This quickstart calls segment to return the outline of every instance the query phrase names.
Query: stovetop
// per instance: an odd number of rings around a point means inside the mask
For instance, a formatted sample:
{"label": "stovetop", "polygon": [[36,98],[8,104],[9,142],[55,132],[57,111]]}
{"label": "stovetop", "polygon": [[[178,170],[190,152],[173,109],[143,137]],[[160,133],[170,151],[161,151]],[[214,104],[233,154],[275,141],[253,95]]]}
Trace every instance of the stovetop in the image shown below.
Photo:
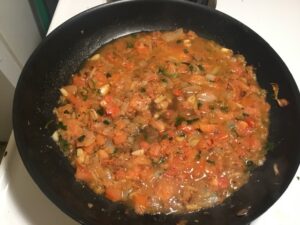
{"label": "stovetop", "polygon": [[[280,0],[217,0],[217,9],[239,20],[254,30],[268,42],[282,58],[292,73],[299,87],[300,85],[300,68],[298,64],[299,58],[300,46],[299,42],[300,38],[300,0],[294,0],[284,1]],[[0,165],[0,224],[7,225],[75,225],[79,224],[59,210],[39,189],[30,177],[23,164],[17,151],[13,134],[6,149],[7,153]],[[299,168],[295,176],[287,190],[277,202],[265,213],[256,220],[251,223],[251,225],[291,225],[300,224],[298,216],[300,197],[300,170]],[[48,32],[50,32],[67,19],[82,11],[105,2],[107,2],[102,0],[60,0],[57,7]]]}

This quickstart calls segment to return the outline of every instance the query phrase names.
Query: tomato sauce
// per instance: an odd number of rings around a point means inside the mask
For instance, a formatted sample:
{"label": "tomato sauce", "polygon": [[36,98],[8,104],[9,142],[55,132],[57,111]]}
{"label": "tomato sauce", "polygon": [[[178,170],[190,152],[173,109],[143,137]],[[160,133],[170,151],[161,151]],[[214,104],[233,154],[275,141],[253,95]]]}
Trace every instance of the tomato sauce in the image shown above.
{"label": "tomato sauce", "polygon": [[53,138],[68,158],[76,170],[75,176],[77,180],[85,183],[98,194],[102,194],[112,201],[122,202],[134,208],[135,212],[139,214],[180,213],[196,211],[219,204],[247,182],[253,167],[262,165],[265,159],[264,147],[268,134],[269,118],[268,114],[270,107],[265,98],[267,93],[259,87],[253,67],[249,66],[242,55],[234,54],[232,50],[225,48],[214,42],[197,36],[194,32],[179,29],[171,32],[149,32],[134,34],[117,39],[99,49],[93,56],[88,59],[78,73],[74,74],[69,84],[60,89],[61,95],[58,106],[54,109],[59,129],[53,134]]}

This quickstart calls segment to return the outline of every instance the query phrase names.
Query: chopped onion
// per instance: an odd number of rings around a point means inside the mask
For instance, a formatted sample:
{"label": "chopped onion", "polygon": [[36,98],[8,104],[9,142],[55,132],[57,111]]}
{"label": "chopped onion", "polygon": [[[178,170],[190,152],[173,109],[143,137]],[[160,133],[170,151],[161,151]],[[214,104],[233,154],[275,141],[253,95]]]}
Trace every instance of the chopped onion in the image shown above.
{"label": "chopped onion", "polygon": [[98,60],[100,58],[100,54],[96,54],[94,55],[89,59],[92,61]]}
{"label": "chopped onion", "polygon": [[99,91],[102,96],[103,96],[107,95],[110,89],[110,85],[108,84],[103,85],[102,87],[100,87]]}
{"label": "chopped onion", "polygon": [[59,141],[59,136],[58,131],[56,131],[51,135],[53,136],[51,136],[54,141],[57,142]]}
{"label": "chopped onion", "polygon": [[216,77],[216,76],[212,74],[208,74],[205,76],[207,80],[211,81],[215,81]]}
{"label": "chopped onion", "polygon": [[144,155],[144,149],[138,149],[140,150],[133,151],[131,154],[135,156],[139,156]]}
{"label": "chopped onion", "polygon": [[183,92],[188,94],[192,94],[199,93],[200,89],[201,91],[201,86],[197,85],[192,85],[187,87],[186,87],[182,89]]}
{"label": "chopped onion", "polygon": [[177,29],[177,30],[169,32],[166,32],[162,34],[162,37],[165,41],[170,42],[170,41],[174,41],[183,37],[183,29]]}
{"label": "chopped onion", "polygon": [[67,97],[68,96],[68,92],[63,88],[61,88],[60,91],[63,96]]}
{"label": "chopped onion", "polygon": [[215,100],[216,100],[216,96],[215,95],[208,92],[205,92],[197,94],[197,99],[203,102],[211,102]]}

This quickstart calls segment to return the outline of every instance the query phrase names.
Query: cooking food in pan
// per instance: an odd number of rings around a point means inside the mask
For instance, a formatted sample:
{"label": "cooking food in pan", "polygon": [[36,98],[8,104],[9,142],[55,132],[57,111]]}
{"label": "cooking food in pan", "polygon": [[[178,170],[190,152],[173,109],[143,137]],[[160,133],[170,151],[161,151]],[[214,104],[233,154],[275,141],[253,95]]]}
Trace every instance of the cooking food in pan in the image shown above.
{"label": "cooking food in pan", "polygon": [[221,203],[248,181],[252,169],[263,164],[265,160],[265,146],[268,134],[269,119],[268,114],[270,107],[265,100],[266,93],[257,83],[254,67],[249,66],[242,55],[237,54],[213,41],[202,38],[192,31],[177,30],[168,32],[146,32],[129,35],[113,41],[102,47],[86,61],[81,69],[73,75],[68,85],[61,87],[61,94],[58,105],[54,110],[59,128],[52,136],[76,170],[75,176],[77,180],[85,183],[96,193],[105,195],[110,200],[123,202],[133,207],[137,214],[182,213],[196,211],[214,206]]}

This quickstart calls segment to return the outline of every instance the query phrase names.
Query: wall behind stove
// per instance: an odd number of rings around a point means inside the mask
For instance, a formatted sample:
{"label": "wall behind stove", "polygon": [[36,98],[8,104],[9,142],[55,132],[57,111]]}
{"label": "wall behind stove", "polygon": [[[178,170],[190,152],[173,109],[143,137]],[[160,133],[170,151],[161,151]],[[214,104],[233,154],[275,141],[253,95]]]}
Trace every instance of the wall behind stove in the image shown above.
{"label": "wall behind stove", "polygon": [[7,141],[11,132],[12,126],[11,115],[11,111],[14,88],[15,87],[21,71],[31,53],[34,50],[41,40],[41,36],[34,18],[29,2],[26,0],[1,0],[0,7],[0,97],[0,141]]}

